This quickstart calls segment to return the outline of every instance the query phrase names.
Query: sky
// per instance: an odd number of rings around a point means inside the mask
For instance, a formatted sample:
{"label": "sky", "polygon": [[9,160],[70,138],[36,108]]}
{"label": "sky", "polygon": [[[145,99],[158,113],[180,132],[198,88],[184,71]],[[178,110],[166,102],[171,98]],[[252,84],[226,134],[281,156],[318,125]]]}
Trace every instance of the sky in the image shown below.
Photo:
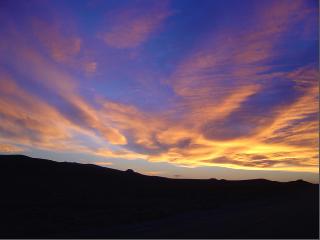
{"label": "sky", "polygon": [[318,136],[319,102],[318,16],[319,4],[316,0],[205,0],[47,0],[3,0],[0,4],[0,154],[22,154],[61,161],[88,163],[124,170],[130,168],[141,173],[176,178],[199,178],[242,179],[263,178],[280,181],[302,180],[319,182],[319,140]]}

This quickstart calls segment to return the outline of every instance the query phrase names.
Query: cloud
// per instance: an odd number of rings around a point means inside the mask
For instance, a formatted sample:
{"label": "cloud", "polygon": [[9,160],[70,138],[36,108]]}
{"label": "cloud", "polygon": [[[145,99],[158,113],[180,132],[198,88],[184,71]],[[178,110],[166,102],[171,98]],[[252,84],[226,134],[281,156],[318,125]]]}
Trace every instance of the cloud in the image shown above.
{"label": "cloud", "polygon": [[38,148],[61,149],[66,150],[77,144],[74,143],[70,144],[72,131],[78,131],[77,127],[75,126],[61,115],[57,109],[43,102],[42,99],[35,96],[29,93],[23,89],[12,80],[9,75],[2,73],[0,81],[5,88],[1,88],[0,101],[0,112],[1,124],[0,128],[2,141],[9,141],[26,145],[40,147]]}
{"label": "cloud", "polygon": [[[68,111],[63,111],[62,107],[57,107],[56,111],[58,111],[60,115],[63,115],[64,121],[72,122],[72,124],[86,131],[90,131],[97,130],[100,136],[104,137],[108,141],[113,144],[126,144],[126,139],[119,131],[104,123],[99,118],[99,113],[82,97],[80,95],[78,91],[77,81],[66,71],[58,67],[46,58],[41,52],[27,44],[20,41],[20,35],[16,32],[11,33],[12,35],[7,37],[11,37],[10,41],[9,48],[13,57],[10,61],[14,61],[14,59],[20,59],[20,61],[13,63],[25,77],[28,77],[33,84],[37,84],[43,87],[45,91],[54,96],[59,98],[59,100]],[[35,102],[34,106],[41,103],[41,98]],[[20,94],[11,93],[13,97]]]}
{"label": "cloud", "polygon": [[145,155],[141,154],[140,154],[123,149],[114,151],[109,149],[101,148],[102,149],[98,149],[93,152],[96,155],[105,157],[110,158],[116,158],[129,159],[127,160],[134,159],[145,159],[146,157]]}
{"label": "cloud", "polygon": [[92,73],[96,72],[97,67],[97,63],[95,62],[86,62],[85,64],[84,62],[85,70],[87,73]]}
{"label": "cloud", "polygon": [[86,41],[86,37],[80,34],[79,30],[75,25],[74,19],[70,16],[62,15],[51,10],[47,12],[48,17],[33,16],[25,20],[28,24],[30,21],[30,33],[32,36],[33,41],[29,42],[29,46],[36,44],[35,48],[49,57],[47,60],[63,65],[64,68],[83,73],[92,74],[96,72],[97,68],[97,62],[90,48],[83,42]]}
{"label": "cloud", "polygon": [[227,157],[220,157],[210,160],[205,160],[205,162],[209,163],[213,163],[214,165],[219,164],[221,164],[225,166],[229,166],[238,168],[239,166],[248,167],[254,169],[282,169],[283,166],[285,170],[288,166],[299,167],[303,167],[303,168],[308,170],[308,168],[311,169],[315,166],[304,161],[302,160],[304,159],[290,158],[282,159],[281,161],[277,160],[267,159],[269,158],[252,161],[243,160],[245,161],[238,160],[234,160]]}
{"label": "cloud", "polygon": [[159,30],[159,28],[165,19],[171,15],[171,13],[168,7],[168,1],[147,1],[145,6],[131,6],[127,8],[117,10],[108,14],[109,22],[108,30],[101,35],[106,44],[112,47],[119,48],[133,48],[138,46],[148,40],[155,31]]}
{"label": "cloud", "polygon": [[101,162],[94,162],[94,164],[102,166],[110,166],[114,164],[111,162],[103,162],[99,161]]}
{"label": "cloud", "polygon": [[[301,171],[318,172],[318,81],[319,75],[315,66],[311,64],[281,66],[275,62],[288,53],[281,48],[290,36],[303,37],[292,30],[295,24],[303,24],[311,10],[302,2],[274,1],[266,8],[257,9],[250,27],[239,29],[231,27],[209,33],[207,37],[199,39],[186,56],[182,57],[165,81],[173,96],[165,110],[155,111],[147,110],[125,101],[108,99],[108,97],[85,91],[87,87],[77,73],[71,71],[66,66],[81,53],[85,42],[77,41],[76,34],[64,34],[59,27],[41,22],[34,22],[35,34],[42,48],[15,29],[8,30],[1,41],[6,47],[0,48],[0,60],[10,67],[0,70],[0,92],[0,140],[6,144],[4,149],[14,149],[14,144],[28,148],[48,149],[54,151],[68,151],[85,153],[115,159],[142,159],[153,162],[167,162],[184,167],[217,166],[242,169]],[[114,23],[102,36],[109,46],[117,48],[134,48],[147,41],[159,28],[165,19],[171,14],[166,3],[160,2],[149,2],[147,7],[141,8],[120,9],[109,16],[116,16]],[[87,58],[80,66],[88,73],[95,73],[98,62]],[[14,69],[15,74],[10,74],[10,69]],[[110,162],[99,162],[101,166]]]}
{"label": "cloud", "polygon": [[164,173],[163,171],[143,171],[142,173],[146,175],[157,176],[158,176]]}
{"label": "cloud", "polygon": [[75,61],[75,57],[80,53],[81,47],[81,39],[74,33],[70,30],[70,26],[68,26],[68,31],[66,31],[65,23],[60,25],[57,21],[53,22],[48,22],[34,17],[32,21],[32,29],[35,35],[43,46],[48,52],[52,59],[58,62],[66,63],[70,64]]}
{"label": "cloud", "polygon": [[[279,58],[282,53],[281,49],[277,49],[281,42],[290,34],[291,27],[298,22],[307,19],[308,8],[304,3],[296,1],[289,9],[285,7],[288,2],[274,3],[269,9],[258,12],[255,27],[245,30],[223,33],[204,42],[191,53],[179,66],[168,82],[180,98],[178,103],[174,106],[181,115],[178,122],[179,127],[167,127],[168,134],[160,133],[158,138],[162,143],[166,141],[171,143],[183,139],[189,139],[190,144],[182,148],[176,147],[169,148],[164,152],[150,156],[149,161],[160,161],[167,160],[175,164],[189,166],[201,166],[211,163],[210,165],[247,169],[273,169],[296,171],[317,171],[317,126],[315,117],[318,112],[316,108],[317,96],[316,90],[318,85],[314,67],[305,68],[305,72],[301,70],[284,72],[278,70],[276,65],[269,61]],[[288,85],[279,92],[277,88],[281,82]],[[239,160],[239,153],[246,154],[247,158]],[[254,159],[258,154],[264,155],[265,159]],[[312,86],[306,86],[305,77]],[[283,99],[288,93],[292,94],[287,99]]]}
{"label": "cloud", "polygon": [[5,153],[10,153],[21,152],[25,149],[16,146],[14,145],[4,144],[0,144],[0,152]]}
{"label": "cloud", "polygon": [[[99,119],[95,119],[95,115],[89,117],[89,120],[85,120],[85,124],[73,121],[65,115],[56,107],[44,102],[42,99],[30,93],[16,84],[14,80],[8,74],[2,73],[0,76],[0,84],[7,87],[0,90],[0,115],[1,123],[0,130],[1,134],[0,141],[10,143],[18,143],[25,146],[56,151],[65,151],[78,152],[115,157],[121,156],[122,151],[113,153],[105,147],[103,151],[95,147],[90,147],[78,139],[85,137],[98,144],[104,143],[106,138],[111,144],[121,144],[125,141],[115,128],[114,132],[105,126]],[[86,121],[89,121],[89,126],[86,125]],[[128,158],[128,155],[123,156]]]}

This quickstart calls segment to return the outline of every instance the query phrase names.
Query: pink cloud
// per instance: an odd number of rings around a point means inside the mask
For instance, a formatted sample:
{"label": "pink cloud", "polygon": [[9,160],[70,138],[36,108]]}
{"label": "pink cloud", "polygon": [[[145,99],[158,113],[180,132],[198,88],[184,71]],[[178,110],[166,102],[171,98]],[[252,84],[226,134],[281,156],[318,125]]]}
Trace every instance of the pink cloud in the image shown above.
{"label": "pink cloud", "polygon": [[146,8],[141,8],[137,7],[128,9],[122,9],[118,11],[112,13],[107,16],[112,19],[112,23],[110,27],[107,31],[102,34],[102,37],[106,44],[112,47],[119,48],[133,48],[138,46],[147,40],[155,31],[159,29],[164,20],[172,14],[168,8],[168,1],[157,1],[156,3]]}
{"label": "pink cloud", "polygon": [[81,39],[72,31],[63,31],[63,25],[56,22],[50,23],[34,18],[32,23],[33,29],[34,34],[49,53],[49,54],[55,61],[64,63],[68,63],[72,62],[74,57],[80,52],[81,48]]}

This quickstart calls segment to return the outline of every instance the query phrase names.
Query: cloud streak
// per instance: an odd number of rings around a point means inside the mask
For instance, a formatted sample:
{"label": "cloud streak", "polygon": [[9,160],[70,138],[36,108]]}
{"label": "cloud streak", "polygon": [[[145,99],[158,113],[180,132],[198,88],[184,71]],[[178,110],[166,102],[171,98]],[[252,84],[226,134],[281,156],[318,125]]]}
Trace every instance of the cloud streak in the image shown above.
{"label": "cloud streak", "polygon": [[107,31],[101,34],[102,37],[106,44],[112,47],[117,48],[122,48],[124,49],[137,47],[148,40],[155,31],[159,30],[161,25],[171,14],[168,7],[169,2],[165,0],[166,1],[145,1],[146,5],[142,6],[138,4],[129,8],[125,8],[116,10],[108,14],[108,21],[109,23]]}

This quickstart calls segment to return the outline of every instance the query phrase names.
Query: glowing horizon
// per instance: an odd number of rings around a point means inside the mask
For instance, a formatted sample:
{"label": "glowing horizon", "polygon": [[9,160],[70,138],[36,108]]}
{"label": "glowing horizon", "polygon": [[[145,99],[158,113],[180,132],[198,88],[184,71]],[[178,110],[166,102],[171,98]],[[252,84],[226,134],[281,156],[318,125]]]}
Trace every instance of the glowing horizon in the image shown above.
{"label": "glowing horizon", "polygon": [[[239,1],[235,0],[225,1],[144,1],[140,0],[124,1],[16,1],[5,2],[0,10],[0,123],[0,153],[17,153],[61,159],[61,154],[86,162],[121,168],[126,162],[139,170],[166,176],[182,175],[186,177],[207,177],[212,169],[212,177],[218,174],[227,179],[251,177],[267,177],[273,179],[293,179],[297,176],[317,182],[319,170],[319,118],[318,1],[298,0]],[[272,176],[278,171],[287,176]],[[200,168],[206,168],[206,174],[202,175]],[[166,167],[159,167],[162,162]]]}

